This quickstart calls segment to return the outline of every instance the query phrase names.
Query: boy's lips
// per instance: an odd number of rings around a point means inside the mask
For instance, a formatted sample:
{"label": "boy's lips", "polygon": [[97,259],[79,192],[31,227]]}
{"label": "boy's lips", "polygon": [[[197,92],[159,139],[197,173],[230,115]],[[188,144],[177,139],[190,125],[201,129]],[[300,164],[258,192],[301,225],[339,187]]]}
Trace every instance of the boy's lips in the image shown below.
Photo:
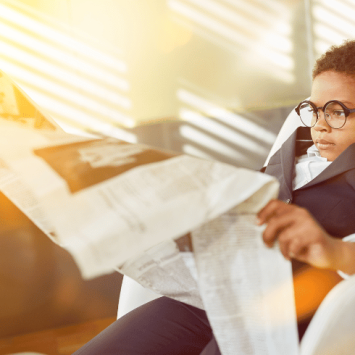
{"label": "boy's lips", "polygon": [[330,148],[335,145],[335,144],[331,142],[324,139],[317,139],[316,141],[316,145],[318,148],[319,149],[326,149]]}

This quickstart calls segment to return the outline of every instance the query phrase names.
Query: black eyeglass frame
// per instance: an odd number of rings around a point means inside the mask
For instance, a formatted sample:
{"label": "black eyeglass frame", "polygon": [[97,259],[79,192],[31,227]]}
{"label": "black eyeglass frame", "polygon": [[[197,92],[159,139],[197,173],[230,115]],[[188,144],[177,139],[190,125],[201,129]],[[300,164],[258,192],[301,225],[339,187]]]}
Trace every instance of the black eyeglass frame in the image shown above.
{"label": "black eyeglass frame", "polygon": [[[315,126],[319,118],[319,110],[323,110],[323,114],[325,112],[326,106],[333,102],[338,104],[343,108],[345,115],[345,119],[343,125],[339,127],[332,127],[327,120],[326,116],[324,116],[325,120],[329,126],[333,128],[334,129],[339,129],[343,127],[346,123],[347,118],[350,114],[355,112],[355,109],[350,109],[346,107],[343,103],[337,100],[331,100],[326,103],[323,107],[316,107],[316,105],[310,101],[309,100],[305,100],[298,104],[298,105],[295,109],[296,112],[300,118],[302,123],[307,127],[311,128]],[[314,124],[314,125],[310,126],[306,126],[301,117],[300,112],[301,105],[305,103],[310,104],[314,110],[317,114],[317,119]]]}

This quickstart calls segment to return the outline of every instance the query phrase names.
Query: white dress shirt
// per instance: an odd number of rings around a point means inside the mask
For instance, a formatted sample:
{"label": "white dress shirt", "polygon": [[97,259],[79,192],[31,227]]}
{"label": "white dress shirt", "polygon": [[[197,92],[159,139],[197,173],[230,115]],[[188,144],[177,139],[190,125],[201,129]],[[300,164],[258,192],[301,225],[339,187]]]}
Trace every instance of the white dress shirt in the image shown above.
{"label": "white dress shirt", "polygon": [[331,164],[331,161],[328,161],[327,158],[322,157],[314,144],[307,150],[307,154],[296,158],[295,173],[293,180],[293,190],[296,190],[308,183],[318,175],[326,168]]}

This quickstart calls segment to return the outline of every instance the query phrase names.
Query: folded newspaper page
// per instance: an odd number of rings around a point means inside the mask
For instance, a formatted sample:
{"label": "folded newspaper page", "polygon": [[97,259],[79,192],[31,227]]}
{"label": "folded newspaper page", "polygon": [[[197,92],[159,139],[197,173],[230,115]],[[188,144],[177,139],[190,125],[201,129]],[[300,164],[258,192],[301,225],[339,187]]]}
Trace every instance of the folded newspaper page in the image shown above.
{"label": "folded newspaper page", "polygon": [[2,138],[0,142],[1,174],[0,186],[3,192],[46,233],[54,240],[72,253],[84,277],[93,277],[109,272],[122,263],[161,242],[179,237],[228,210],[246,199],[264,185],[277,183],[270,177],[244,169],[239,169],[222,163],[199,159],[184,155],[176,156],[138,144],[131,144],[113,139],[91,139],[58,133],[36,131],[1,121]]}
{"label": "folded newspaper page", "polygon": [[284,259],[277,246],[271,249],[267,248],[262,241],[262,227],[256,226],[256,214],[276,192],[274,187],[264,186],[248,199],[226,213],[196,229],[192,234],[193,247],[198,276],[198,284],[202,300],[219,347],[223,355],[241,354],[246,355],[298,355],[298,341],[292,277],[291,263]]}

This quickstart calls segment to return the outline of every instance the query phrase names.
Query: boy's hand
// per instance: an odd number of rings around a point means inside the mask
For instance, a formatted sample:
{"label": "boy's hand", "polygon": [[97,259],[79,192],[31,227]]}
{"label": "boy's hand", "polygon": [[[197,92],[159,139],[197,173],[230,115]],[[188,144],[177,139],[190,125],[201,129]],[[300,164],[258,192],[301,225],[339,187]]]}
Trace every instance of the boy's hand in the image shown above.
{"label": "boy's hand", "polygon": [[278,240],[281,251],[285,258],[289,259],[293,258],[320,268],[338,269],[339,261],[342,257],[343,245],[348,243],[344,243],[340,240],[332,237],[317,223],[306,209],[293,205],[289,205],[279,200],[271,200],[258,214],[258,225],[267,224],[263,234],[263,239],[266,245],[270,247]]}

